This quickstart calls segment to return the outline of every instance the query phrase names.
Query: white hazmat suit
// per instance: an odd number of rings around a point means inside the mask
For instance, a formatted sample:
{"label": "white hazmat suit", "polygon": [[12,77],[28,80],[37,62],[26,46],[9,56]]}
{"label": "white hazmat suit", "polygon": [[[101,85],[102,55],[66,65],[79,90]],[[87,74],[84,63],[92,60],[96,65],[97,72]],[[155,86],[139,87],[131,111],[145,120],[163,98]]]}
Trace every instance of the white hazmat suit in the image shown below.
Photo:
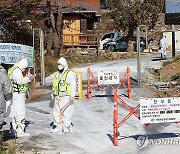
{"label": "white hazmat suit", "polygon": [[[5,115],[6,101],[10,100],[12,98],[12,94],[11,92],[12,88],[11,86],[11,82],[9,78],[5,69],[1,66],[1,61],[0,64],[0,131],[3,126],[4,118]],[[1,133],[0,136],[1,138]]]}
{"label": "white hazmat suit", "polygon": [[[13,98],[11,101],[10,111],[9,116],[12,117],[12,126],[14,130],[17,135],[17,137],[30,136],[30,134],[29,133],[25,133],[25,105],[26,95],[25,91],[20,91],[16,90],[19,88],[14,88],[13,94]],[[25,85],[33,79],[34,79],[34,75],[30,74],[25,76],[24,77],[22,73],[28,66],[28,60],[24,58],[25,59],[22,59],[13,66],[14,68],[12,74],[12,79],[11,79],[13,83],[17,86],[18,85]]]}
{"label": "white hazmat suit", "polygon": [[[54,101],[55,101],[53,109],[53,121],[54,119],[53,125],[54,123],[53,128],[51,131],[51,133],[55,133],[59,132],[68,133],[72,132],[72,121],[71,121],[73,113],[74,99],[76,91],[76,76],[73,70],[68,69],[68,65],[66,59],[62,57],[58,60],[58,71],[55,73],[58,74],[58,84],[59,86],[59,81],[63,78],[64,74],[68,71],[68,72],[65,78],[65,82],[70,86],[70,93],[62,96],[61,94],[57,95],[54,94],[53,89],[52,92]],[[54,84],[55,82],[56,78],[55,76],[54,80]],[[60,89],[60,87],[57,88]]]}
{"label": "white hazmat suit", "polygon": [[166,36],[162,36],[164,37],[160,40],[161,54],[161,58],[166,58],[167,50],[167,46],[168,48],[167,43],[167,41]]}

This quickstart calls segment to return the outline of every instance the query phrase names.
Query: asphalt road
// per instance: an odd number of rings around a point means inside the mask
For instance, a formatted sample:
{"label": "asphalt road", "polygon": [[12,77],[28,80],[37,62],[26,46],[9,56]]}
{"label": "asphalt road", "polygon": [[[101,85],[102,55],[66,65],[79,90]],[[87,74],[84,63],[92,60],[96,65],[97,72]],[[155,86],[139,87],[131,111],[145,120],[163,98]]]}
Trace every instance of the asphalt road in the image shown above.
{"label": "asphalt road", "polygon": [[[96,89],[91,92],[92,98],[89,100],[85,97],[86,93],[86,85],[83,85],[83,91],[84,97],[80,100],[75,100],[73,122],[73,133],[67,134],[50,134],[50,123],[52,120],[52,108],[48,106],[51,100],[50,93],[44,96],[35,102],[26,104],[26,115],[28,123],[27,132],[31,133],[31,137],[21,138],[16,140],[16,143],[21,151],[24,151],[25,154],[34,154],[33,150],[42,154],[107,154],[111,153],[118,154],[155,154],[153,153],[162,154],[167,154],[171,153],[175,154],[179,154],[180,138],[180,125],[173,123],[152,124],[149,126],[142,125],[138,119],[133,115],[128,119],[126,123],[121,126],[118,130],[120,134],[119,139],[119,146],[113,146],[113,139],[113,92],[110,86],[103,93]],[[158,97],[154,93],[142,86],[137,85],[137,83],[132,81],[131,89],[133,98],[129,99],[125,96],[127,95],[125,88],[119,88],[118,93],[121,97],[129,106],[134,107],[138,105],[140,98],[149,98]],[[87,66],[92,69],[95,74],[100,70],[104,69],[106,70],[114,68],[119,69],[122,76],[128,65],[131,69],[132,74],[136,75],[136,59],[128,59],[119,61],[99,63]],[[142,59],[142,68],[146,66],[155,66],[159,67],[162,63],[159,61],[151,61],[152,57],[157,57],[157,55],[150,55]],[[128,114],[127,108],[119,101],[119,121]],[[76,68],[76,71],[83,71],[83,80],[86,80],[86,75],[87,67]],[[139,138],[146,136],[144,146],[139,146]],[[51,84],[52,76],[46,79],[47,84]],[[168,144],[163,144],[163,141],[170,139],[174,142],[168,142]],[[175,145],[174,140],[179,143]],[[8,130],[8,124],[5,126]],[[7,119],[7,124],[9,119]]]}

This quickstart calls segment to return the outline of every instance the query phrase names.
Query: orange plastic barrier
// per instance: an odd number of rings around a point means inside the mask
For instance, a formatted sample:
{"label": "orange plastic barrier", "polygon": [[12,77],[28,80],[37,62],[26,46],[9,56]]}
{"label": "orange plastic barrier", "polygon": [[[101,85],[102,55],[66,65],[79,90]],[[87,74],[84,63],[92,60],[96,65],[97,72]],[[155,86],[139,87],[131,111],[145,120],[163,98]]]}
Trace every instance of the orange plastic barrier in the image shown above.
{"label": "orange plastic barrier", "polygon": [[[91,95],[90,95],[92,91],[95,87],[95,86],[99,86],[98,87],[101,92],[104,92],[107,86],[106,85],[102,87],[98,85],[98,80],[93,74],[90,69],[89,67],[87,70],[87,98],[90,99],[91,97]],[[128,98],[131,98],[131,94],[130,79],[130,69],[131,68],[127,67],[127,70],[122,78],[120,78],[119,84],[117,88],[115,89],[112,84],[111,86],[114,91],[120,88],[121,85],[123,85],[126,90],[128,94]],[[125,85],[124,80],[126,77],[127,79],[127,85]],[[91,85],[91,77],[93,80],[93,85]]]}
{"label": "orange plastic barrier", "polygon": [[[117,91],[114,91],[114,114],[113,123],[114,127],[113,128],[114,144],[116,146],[118,146],[118,138],[119,134],[118,132],[118,128],[127,121],[128,118],[130,118],[130,116],[134,114],[140,121],[140,115],[136,113],[136,110],[139,109],[140,105],[139,103],[134,109],[129,106],[119,95],[118,97]],[[118,123],[118,99],[129,111],[129,113],[124,117],[120,123]]]}
{"label": "orange plastic barrier", "polygon": [[[140,104],[138,104],[135,108],[131,108],[118,94],[116,89],[114,92],[114,110],[113,125],[113,138],[114,136],[113,140],[114,146],[118,146],[118,137],[119,135],[118,128],[121,126],[133,115],[136,117],[137,117],[138,120],[140,120],[140,116],[137,112],[136,114],[136,110],[140,108]],[[129,112],[118,124],[118,101],[120,101],[129,111]],[[151,124],[148,123],[143,125],[148,126]],[[180,122],[176,122],[174,123],[179,124]]]}

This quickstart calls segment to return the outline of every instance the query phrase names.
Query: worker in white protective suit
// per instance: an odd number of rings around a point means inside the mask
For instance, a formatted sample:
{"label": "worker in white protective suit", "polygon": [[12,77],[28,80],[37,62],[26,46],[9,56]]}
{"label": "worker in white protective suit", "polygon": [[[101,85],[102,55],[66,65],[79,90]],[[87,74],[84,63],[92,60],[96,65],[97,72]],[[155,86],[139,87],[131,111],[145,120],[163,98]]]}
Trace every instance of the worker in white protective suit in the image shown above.
{"label": "worker in white protective suit", "polygon": [[55,74],[55,76],[52,89],[52,96],[54,101],[53,114],[53,123],[51,133],[68,133],[72,132],[72,119],[74,102],[73,99],[74,101],[76,90],[76,76],[74,72],[74,71],[69,69],[68,66],[67,62],[65,58],[61,57],[58,61],[58,70]]}
{"label": "worker in white protective suit", "polygon": [[163,36],[161,40],[160,41],[160,45],[161,51],[160,49],[161,54],[161,58],[166,58],[167,50],[168,45],[167,47],[167,41],[166,36]]}
{"label": "worker in white protective suit", "polygon": [[29,72],[28,73],[26,76],[23,76],[23,73],[28,66],[28,61],[25,57],[24,59],[22,59],[18,62],[11,68],[8,71],[8,75],[11,80],[12,86],[13,98],[11,101],[10,111],[10,115],[8,116],[12,117],[12,124],[13,130],[15,134],[17,137],[21,137],[30,136],[30,134],[29,133],[25,133],[25,107],[26,93],[28,89],[28,82],[32,82],[30,81],[33,80],[35,76],[33,75]]}
{"label": "worker in white protective suit", "polygon": [[[11,82],[8,76],[6,71],[2,65],[1,66],[1,61],[0,64],[0,130],[2,129],[4,121],[6,105],[6,101],[9,101],[12,97],[11,88],[12,90],[11,83]],[[1,139],[1,135],[0,133],[0,137]]]}

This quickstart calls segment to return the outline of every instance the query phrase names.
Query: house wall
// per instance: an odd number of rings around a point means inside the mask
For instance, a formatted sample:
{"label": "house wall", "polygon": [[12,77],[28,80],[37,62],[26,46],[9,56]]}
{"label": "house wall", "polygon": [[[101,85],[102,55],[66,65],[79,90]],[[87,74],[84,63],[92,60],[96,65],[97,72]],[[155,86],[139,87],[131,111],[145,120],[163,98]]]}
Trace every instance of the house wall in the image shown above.
{"label": "house wall", "polygon": [[180,31],[176,31],[175,34],[175,46],[176,50],[179,50],[180,52]]}
{"label": "house wall", "polygon": [[64,16],[63,19],[63,34],[80,34],[80,17],[78,16]]}
{"label": "house wall", "polygon": [[[170,31],[165,31],[164,33],[163,31],[163,36],[166,36],[168,45],[168,50],[171,51],[172,51],[172,32]],[[175,50],[180,50],[180,31],[175,31]]]}
{"label": "house wall", "polygon": [[[64,37],[63,38],[63,42],[66,42],[63,44],[67,45],[72,43],[73,42],[79,42],[79,36],[71,37],[73,36],[68,36],[68,34],[80,34],[80,17],[78,16],[64,16],[63,19],[63,33]],[[73,44],[76,45],[76,44],[77,43]]]}
{"label": "house wall", "polygon": [[81,19],[80,20],[80,33],[85,34],[87,33],[87,19],[85,18]]}

